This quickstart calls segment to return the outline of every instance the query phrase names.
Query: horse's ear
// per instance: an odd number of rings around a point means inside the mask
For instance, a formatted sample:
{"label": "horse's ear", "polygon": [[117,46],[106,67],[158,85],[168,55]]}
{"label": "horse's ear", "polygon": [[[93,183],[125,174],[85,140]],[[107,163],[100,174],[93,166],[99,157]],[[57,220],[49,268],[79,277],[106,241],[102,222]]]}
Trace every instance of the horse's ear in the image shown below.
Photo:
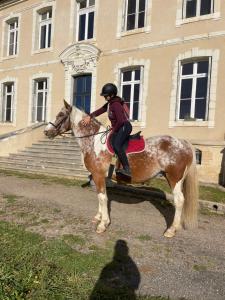
{"label": "horse's ear", "polygon": [[72,106],[64,99],[64,102],[65,108],[71,111],[72,110]]}

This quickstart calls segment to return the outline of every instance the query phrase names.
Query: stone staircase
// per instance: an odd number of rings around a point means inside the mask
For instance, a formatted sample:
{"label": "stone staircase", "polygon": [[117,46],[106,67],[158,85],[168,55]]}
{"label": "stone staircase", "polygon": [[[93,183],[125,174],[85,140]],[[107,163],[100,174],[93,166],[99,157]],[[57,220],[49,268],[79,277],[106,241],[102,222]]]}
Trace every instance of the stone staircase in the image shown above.
{"label": "stone staircase", "polygon": [[32,146],[28,147],[23,150],[16,153],[10,153],[9,156],[0,156],[0,169],[17,171],[29,173],[42,174],[50,176],[58,176],[74,178],[79,179],[86,179],[89,174],[83,165],[82,162],[81,152],[78,143],[74,137],[58,138],[58,137],[53,140],[45,139],[41,140],[37,143],[32,144]]}

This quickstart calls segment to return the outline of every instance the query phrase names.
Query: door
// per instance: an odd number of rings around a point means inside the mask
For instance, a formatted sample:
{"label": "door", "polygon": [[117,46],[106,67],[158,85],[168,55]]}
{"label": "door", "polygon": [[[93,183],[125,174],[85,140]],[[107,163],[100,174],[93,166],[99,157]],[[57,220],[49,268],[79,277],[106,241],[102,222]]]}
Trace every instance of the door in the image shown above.
{"label": "door", "polygon": [[74,77],[74,81],[73,100],[73,105],[79,109],[87,113],[90,113],[91,99],[91,92],[92,80],[92,76],[89,74],[84,74],[86,75],[78,76]]}

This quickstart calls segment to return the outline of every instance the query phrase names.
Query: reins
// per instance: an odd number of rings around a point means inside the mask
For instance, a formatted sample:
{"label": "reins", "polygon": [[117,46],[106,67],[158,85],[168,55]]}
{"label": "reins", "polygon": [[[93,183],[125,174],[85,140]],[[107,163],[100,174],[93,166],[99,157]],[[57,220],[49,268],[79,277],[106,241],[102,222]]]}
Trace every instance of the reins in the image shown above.
{"label": "reins", "polygon": [[[75,136],[75,138],[85,138],[97,135],[102,134],[101,138],[100,139],[101,143],[104,144],[106,143],[107,136],[109,131],[111,131],[111,127],[109,126],[106,127],[108,128],[104,131],[99,132],[92,134],[81,136]],[[103,138],[105,138],[104,142],[103,139]]]}
{"label": "reins", "polygon": [[[97,135],[102,134],[101,138],[100,139],[101,143],[104,144],[106,143],[108,132],[111,131],[111,127],[109,125],[107,126],[105,131],[98,132],[93,134],[90,134],[82,136],[73,136],[76,138],[86,138]],[[48,124],[50,124],[57,129],[60,127],[63,122],[67,117],[67,116],[64,118],[56,125],[52,122],[48,122]],[[61,134],[58,135],[63,136],[65,134],[71,134],[67,132],[65,132]]]}

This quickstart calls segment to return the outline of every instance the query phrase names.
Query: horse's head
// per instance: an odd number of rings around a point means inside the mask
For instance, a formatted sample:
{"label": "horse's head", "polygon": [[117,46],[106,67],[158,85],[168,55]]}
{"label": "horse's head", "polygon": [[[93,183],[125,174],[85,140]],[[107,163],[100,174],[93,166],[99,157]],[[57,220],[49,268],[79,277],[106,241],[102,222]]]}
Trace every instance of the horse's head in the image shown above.
{"label": "horse's head", "polygon": [[44,131],[44,133],[47,137],[52,138],[53,138],[66,132],[70,130],[71,130],[71,124],[70,115],[72,110],[72,106],[70,105],[64,100],[64,105],[63,107],[57,115],[55,121],[53,122],[49,122]]}

